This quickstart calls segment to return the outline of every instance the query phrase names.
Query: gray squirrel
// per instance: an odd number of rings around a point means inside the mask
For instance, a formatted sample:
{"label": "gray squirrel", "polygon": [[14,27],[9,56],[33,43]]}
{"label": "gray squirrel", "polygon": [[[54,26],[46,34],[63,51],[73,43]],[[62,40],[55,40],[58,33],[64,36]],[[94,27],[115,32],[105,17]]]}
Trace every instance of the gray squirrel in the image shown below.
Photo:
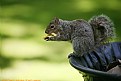
{"label": "gray squirrel", "polygon": [[87,53],[93,50],[97,47],[108,42],[109,40],[115,36],[114,26],[113,23],[109,17],[105,15],[98,15],[100,16],[96,16],[92,17],[89,21],[87,21],[83,19],[74,20],[70,21],[64,20],[58,18],[54,18],[47,27],[45,31],[45,32],[47,35],[44,39],[47,41],[71,41],[71,44],[72,42],[74,52],[69,55],[79,56],[83,56],[83,54]]}

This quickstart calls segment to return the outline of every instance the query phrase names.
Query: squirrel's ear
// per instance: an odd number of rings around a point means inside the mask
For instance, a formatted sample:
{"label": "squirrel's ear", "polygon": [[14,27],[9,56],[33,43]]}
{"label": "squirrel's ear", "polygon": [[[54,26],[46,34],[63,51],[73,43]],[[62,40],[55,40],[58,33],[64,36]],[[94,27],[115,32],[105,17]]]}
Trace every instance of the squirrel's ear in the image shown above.
{"label": "squirrel's ear", "polygon": [[55,23],[57,23],[58,25],[59,21],[59,18],[55,17],[54,19]]}

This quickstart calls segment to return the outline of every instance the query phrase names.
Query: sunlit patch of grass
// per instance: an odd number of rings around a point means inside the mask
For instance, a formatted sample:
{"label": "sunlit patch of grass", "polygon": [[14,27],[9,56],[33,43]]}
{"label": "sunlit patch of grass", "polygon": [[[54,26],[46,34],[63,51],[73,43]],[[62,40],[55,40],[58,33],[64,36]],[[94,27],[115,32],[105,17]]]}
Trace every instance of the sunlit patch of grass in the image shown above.
{"label": "sunlit patch of grass", "polygon": [[[43,57],[43,56],[49,59],[57,60],[67,58],[67,55],[71,52],[72,52],[71,44],[66,43],[62,42],[58,43],[60,42],[56,43],[58,42],[54,43],[56,42],[49,42],[41,43],[41,42],[39,43],[33,40],[23,40],[10,38],[8,39],[4,39],[4,41],[2,41],[2,47],[1,52],[4,56],[8,57],[21,58],[30,58],[39,57]],[[58,59],[57,57],[62,57]]]}
{"label": "sunlit patch of grass", "polygon": [[1,26],[0,30],[1,34],[4,34],[10,36],[12,36],[15,37],[13,36],[17,37],[22,36],[26,34],[26,29],[24,25],[19,24],[19,25],[15,23],[10,23],[6,22],[8,23],[1,23],[2,28]]}
{"label": "sunlit patch of grass", "polygon": [[82,12],[89,12],[95,10],[95,8],[98,6],[93,2],[95,1],[89,0],[77,0],[77,3],[75,4],[76,8],[80,10]]}
{"label": "sunlit patch of grass", "polygon": [[[82,12],[83,12],[98,11],[96,10],[100,11],[97,9],[102,8],[115,10],[119,10],[119,9],[121,6],[119,1],[117,0],[110,0],[102,1],[88,0],[77,0],[77,3],[75,3],[75,7],[81,11]],[[99,4],[98,5],[98,3],[99,3]]]}
{"label": "sunlit patch of grass", "polygon": [[15,20],[17,21],[7,20],[2,20],[0,23],[1,24],[0,27],[1,25],[0,30],[0,34],[4,36],[4,35],[10,37],[8,36],[13,37],[22,37],[27,36],[25,37],[30,36],[35,36],[41,32],[43,31],[41,31],[42,27],[40,24],[28,23],[23,22],[19,21]]}
{"label": "sunlit patch of grass", "polygon": [[44,49],[43,51],[44,47],[33,41],[31,41],[27,40],[29,41],[25,40],[11,39],[6,40],[8,39],[5,40],[3,41],[2,44],[2,53],[7,56],[18,57],[31,57],[35,56],[40,55],[45,52],[44,51]]}
{"label": "sunlit patch of grass", "polygon": [[13,67],[6,69],[2,70],[2,78],[5,79],[20,79],[18,80],[23,79],[23,80],[30,79],[34,79],[32,80],[38,79],[42,81],[83,81],[83,77],[82,79],[81,74],[77,73],[79,72],[77,71],[68,64],[66,63],[50,63],[35,61],[16,61],[15,63],[14,61]]}

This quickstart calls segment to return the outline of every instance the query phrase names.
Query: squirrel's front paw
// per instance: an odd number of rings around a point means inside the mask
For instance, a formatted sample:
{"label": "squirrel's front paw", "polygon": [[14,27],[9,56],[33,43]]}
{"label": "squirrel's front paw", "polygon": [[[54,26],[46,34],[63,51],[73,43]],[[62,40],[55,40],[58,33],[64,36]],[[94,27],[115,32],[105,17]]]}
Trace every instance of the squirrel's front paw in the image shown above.
{"label": "squirrel's front paw", "polygon": [[50,36],[48,36],[44,38],[44,40],[49,41],[54,40],[54,37]]}
{"label": "squirrel's front paw", "polygon": [[49,41],[49,37],[45,37],[44,40]]}
{"label": "squirrel's front paw", "polygon": [[53,41],[57,38],[57,34],[55,33],[51,33],[47,35],[44,39],[44,40],[48,41],[52,41],[53,39]]}

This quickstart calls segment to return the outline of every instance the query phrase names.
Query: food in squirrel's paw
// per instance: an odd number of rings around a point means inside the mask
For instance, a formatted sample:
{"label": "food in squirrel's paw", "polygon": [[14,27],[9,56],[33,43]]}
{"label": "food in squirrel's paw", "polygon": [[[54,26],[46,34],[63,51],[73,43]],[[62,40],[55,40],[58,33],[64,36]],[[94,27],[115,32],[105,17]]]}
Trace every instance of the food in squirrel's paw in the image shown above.
{"label": "food in squirrel's paw", "polygon": [[49,34],[45,37],[43,38],[47,41],[50,41],[48,40],[52,37],[54,37],[58,35],[56,33],[52,33],[50,34]]}

